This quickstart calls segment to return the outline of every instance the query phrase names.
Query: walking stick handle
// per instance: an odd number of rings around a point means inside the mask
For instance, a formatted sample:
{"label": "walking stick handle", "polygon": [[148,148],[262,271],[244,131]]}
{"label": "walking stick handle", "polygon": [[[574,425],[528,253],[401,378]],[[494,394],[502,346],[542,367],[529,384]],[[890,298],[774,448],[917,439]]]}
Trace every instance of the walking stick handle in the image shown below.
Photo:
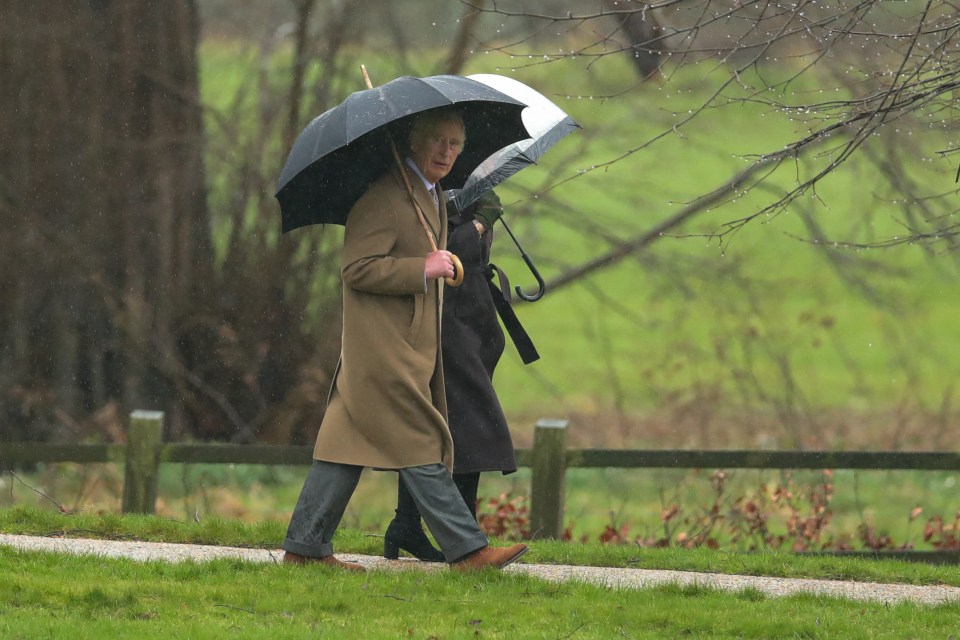
{"label": "walking stick handle", "polygon": [[[392,136],[389,131],[385,131],[386,136],[394,159],[400,171],[401,177],[419,220],[424,230],[432,250],[437,251],[438,247],[432,230],[429,226],[422,211],[417,203]],[[455,275],[444,279],[446,284],[456,288],[462,284],[465,273],[462,263],[458,257],[451,253],[450,255]],[[367,89],[372,89],[373,85],[364,64],[360,64],[361,70]]]}

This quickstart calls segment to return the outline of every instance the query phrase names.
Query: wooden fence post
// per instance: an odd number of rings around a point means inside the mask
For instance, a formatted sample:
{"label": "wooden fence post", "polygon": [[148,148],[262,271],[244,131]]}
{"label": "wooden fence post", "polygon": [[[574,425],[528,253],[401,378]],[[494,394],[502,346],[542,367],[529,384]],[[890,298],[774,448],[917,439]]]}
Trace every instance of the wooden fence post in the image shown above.
{"label": "wooden fence post", "polygon": [[164,413],[159,411],[148,411],[138,410],[131,413],[125,461],[125,474],[122,503],[122,513],[142,513],[151,514],[155,513],[158,483],[160,456],[160,450],[162,443]]}
{"label": "wooden fence post", "polygon": [[534,539],[551,538],[561,538],[563,529],[564,491],[566,464],[567,420],[539,420],[535,427],[534,444],[532,452],[531,505],[531,535]]}

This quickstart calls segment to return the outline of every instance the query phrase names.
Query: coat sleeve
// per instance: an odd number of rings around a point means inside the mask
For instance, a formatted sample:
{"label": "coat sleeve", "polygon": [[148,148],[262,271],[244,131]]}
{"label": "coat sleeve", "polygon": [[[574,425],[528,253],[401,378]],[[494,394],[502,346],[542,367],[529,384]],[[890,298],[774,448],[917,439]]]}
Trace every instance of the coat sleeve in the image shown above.
{"label": "coat sleeve", "polygon": [[[356,203],[347,220],[344,241],[343,265],[341,273],[344,285],[363,292],[387,295],[423,294],[428,290],[425,275],[425,252],[421,247],[413,248],[402,233],[399,216],[400,202],[382,189],[370,191]],[[409,219],[403,221],[409,226]]]}

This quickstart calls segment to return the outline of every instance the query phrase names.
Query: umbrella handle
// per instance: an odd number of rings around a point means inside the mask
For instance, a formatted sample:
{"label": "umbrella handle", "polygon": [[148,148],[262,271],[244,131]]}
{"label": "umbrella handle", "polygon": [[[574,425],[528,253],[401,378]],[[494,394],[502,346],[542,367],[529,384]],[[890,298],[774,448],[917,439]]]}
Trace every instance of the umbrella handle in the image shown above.
{"label": "umbrella handle", "polygon": [[463,281],[465,273],[462,263],[456,255],[451,253],[450,256],[453,264],[455,275],[451,278],[445,278],[445,283],[450,286],[455,287],[459,287]]}
{"label": "umbrella handle", "polygon": [[533,302],[539,300],[544,294],[546,290],[545,282],[539,271],[528,254],[525,251],[518,241],[502,215],[498,220],[505,229],[521,254],[522,258],[537,281],[538,285],[538,290],[532,294],[528,294],[523,291],[519,285],[515,286],[515,291],[520,298],[528,302]]}
{"label": "umbrella handle", "polygon": [[538,291],[532,294],[528,294],[523,291],[519,285],[515,285],[515,291],[520,298],[528,302],[533,302],[539,300],[544,294],[546,289],[544,280],[536,267],[528,255],[524,251],[521,256],[538,283]]}
{"label": "umbrella handle", "polygon": [[[412,205],[424,230],[432,249],[436,252],[438,248],[433,233],[414,197],[413,192],[402,163],[391,135],[386,131],[386,136],[394,159],[398,167]],[[445,278],[445,283],[456,288],[462,284],[464,277],[464,269],[462,263],[457,256],[451,253],[451,260],[453,264],[455,275],[451,278]],[[361,64],[361,71],[368,89],[372,90],[373,86],[365,65]]]}

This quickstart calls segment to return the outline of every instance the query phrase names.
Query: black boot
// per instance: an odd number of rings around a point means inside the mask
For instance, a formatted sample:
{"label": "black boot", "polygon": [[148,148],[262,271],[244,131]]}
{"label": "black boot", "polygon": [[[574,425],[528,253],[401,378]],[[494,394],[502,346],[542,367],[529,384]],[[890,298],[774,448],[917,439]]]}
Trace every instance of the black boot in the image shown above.
{"label": "black boot", "polygon": [[421,525],[421,516],[412,497],[401,478],[399,478],[397,507],[395,517],[388,526],[384,536],[384,557],[388,559],[397,559],[401,549],[410,553],[419,560],[426,562],[445,562],[445,556],[433,546],[427,537]]}
{"label": "black boot", "polygon": [[477,498],[480,475],[479,471],[474,473],[454,473],[453,478],[460,494],[469,509],[475,520],[477,519]]}

